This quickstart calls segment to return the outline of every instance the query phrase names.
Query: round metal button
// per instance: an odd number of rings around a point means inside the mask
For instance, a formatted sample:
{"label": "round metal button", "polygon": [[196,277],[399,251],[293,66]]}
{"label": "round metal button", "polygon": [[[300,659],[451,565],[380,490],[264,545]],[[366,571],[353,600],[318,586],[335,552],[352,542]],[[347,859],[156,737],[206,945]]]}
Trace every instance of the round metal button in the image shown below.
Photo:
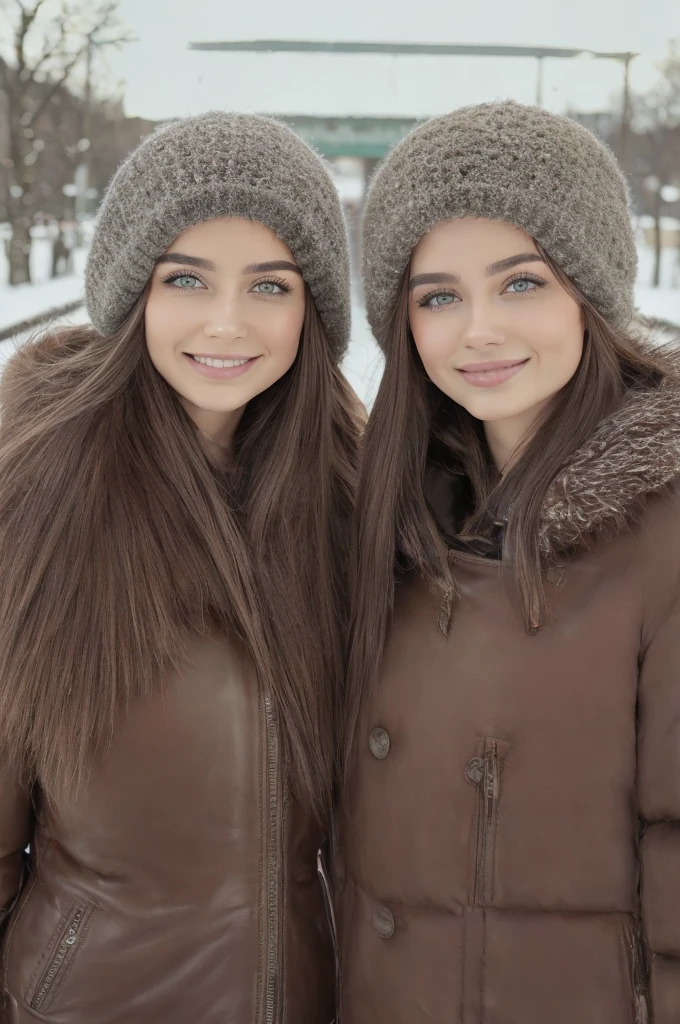
{"label": "round metal button", "polygon": [[381,760],[386,758],[389,752],[391,743],[389,735],[385,729],[381,727],[376,727],[371,731],[369,739],[369,746],[372,753],[377,759]]}
{"label": "round metal button", "polygon": [[375,933],[381,938],[388,939],[393,936],[395,929],[395,923],[394,918],[390,910],[384,906],[380,906],[373,910],[372,919],[372,926]]}

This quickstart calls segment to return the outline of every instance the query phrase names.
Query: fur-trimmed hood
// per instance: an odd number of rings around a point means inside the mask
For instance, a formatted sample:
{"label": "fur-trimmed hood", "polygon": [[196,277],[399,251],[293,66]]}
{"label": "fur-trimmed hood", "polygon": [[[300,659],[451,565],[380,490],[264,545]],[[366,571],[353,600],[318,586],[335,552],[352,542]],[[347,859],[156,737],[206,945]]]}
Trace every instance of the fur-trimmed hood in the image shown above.
{"label": "fur-trimmed hood", "polygon": [[[572,549],[593,546],[600,540],[614,536],[626,525],[635,521],[648,497],[665,489],[680,477],[680,347],[674,342],[653,348],[656,358],[661,360],[665,371],[664,379],[655,387],[629,390],[618,409],[602,421],[587,443],[577,450],[552,483],[543,506],[540,529],[540,546],[543,556],[549,561]],[[450,477],[436,473],[428,476],[427,489],[429,502],[440,525],[449,536],[455,534]]]}
{"label": "fur-trimmed hood", "polygon": [[601,422],[587,444],[579,448],[551,485],[544,504],[540,531],[541,549],[545,555],[593,543],[617,533],[627,524],[635,520],[641,506],[649,496],[664,489],[680,475],[680,348],[668,344],[654,351],[665,365],[666,376],[656,387],[642,390],[631,389],[617,410]]}

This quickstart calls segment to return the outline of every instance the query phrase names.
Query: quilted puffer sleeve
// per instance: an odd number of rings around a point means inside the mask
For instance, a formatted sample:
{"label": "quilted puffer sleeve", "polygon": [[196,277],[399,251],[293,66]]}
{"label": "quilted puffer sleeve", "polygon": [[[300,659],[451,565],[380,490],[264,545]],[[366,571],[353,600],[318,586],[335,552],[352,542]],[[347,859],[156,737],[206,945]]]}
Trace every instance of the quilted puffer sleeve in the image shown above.
{"label": "quilted puffer sleeve", "polygon": [[650,990],[654,1024],[677,1024],[680,1020],[680,571],[676,571],[671,557],[649,586],[661,599],[645,636],[639,678],[638,706],[638,807],[642,822],[642,836],[640,841],[642,922],[650,969]]}

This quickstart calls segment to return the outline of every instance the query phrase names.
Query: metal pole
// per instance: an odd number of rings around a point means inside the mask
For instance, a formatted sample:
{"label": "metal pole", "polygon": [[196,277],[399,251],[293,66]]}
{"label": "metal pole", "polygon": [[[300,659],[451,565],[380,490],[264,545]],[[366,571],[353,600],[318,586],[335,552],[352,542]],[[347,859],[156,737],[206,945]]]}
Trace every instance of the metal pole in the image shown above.
{"label": "metal pole", "polygon": [[543,102],[543,64],[544,58],[538,56],[537,61],[537,74],[536,97],[536,106],[542,106]]}
{"label": "metal pole", "polygon": [[628,169],[627,165],[630,124],[630,91],[629,78],[630,64],[634,54],[626,54],[623,59],[624,71],[623,99],[621,115],[620,138],[620,158],[621,166],[626,174]]}
{"label": "metal pole", "polygon": [[[91,143],[90,137],[92,120],[91,116],[92,110],[92,69],[94,42],[91,34],[87,40],[86,61],[86,69],[83,112],[81,130],[81,137]],[[80,157],[80,163],[76,173],[76,180],[78,188],[75,200],[75,211],[78,218],[82,217],[87,209],[87,191],[89,186],[91,149],[89,145],[82,153]]]}

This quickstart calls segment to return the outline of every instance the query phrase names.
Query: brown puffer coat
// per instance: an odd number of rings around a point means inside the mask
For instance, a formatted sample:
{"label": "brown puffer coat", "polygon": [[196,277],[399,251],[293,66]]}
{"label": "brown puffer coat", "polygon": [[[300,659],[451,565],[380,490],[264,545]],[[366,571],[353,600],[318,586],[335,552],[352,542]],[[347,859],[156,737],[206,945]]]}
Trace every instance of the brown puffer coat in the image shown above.
{"label": "brown puffer coat", "polygon": [[678,1024],[680,1020],[680,499],[680,379],[669,358],[670,377],[652,394],[629,393],[622,408],[608,419],[554,483],[543,511],[542,542],[555,553],[573,551],[546,580],[550,622],[533,637],[526,632],[504,562],[451,551],[460,594],[447,637],[438,629],[439,601],[420,580],[400,585],[381,678],[362,718],[355,769],[341,829],[344,866],[339,883],[342,1024]]}
{"label": "brown puffer coat", "polygon": [[[259,692],[250,660],[236,644],[217,636],[197,639],[183,668],[168,680],[162,698],[132,707],[119,727],[110,754],[94,767],[89,782],[78,797],[53,808],[20,787],[9,766],[0,766],[0,919],[5,918],[2,964],[6,1008],[0,1014],[2,1024],[264,1024],[330,1024],[334,1016],[334,959],[317,862],[322,835],[288,793],[274,706]],[[30,841],[30,859],[22,853]]]}

